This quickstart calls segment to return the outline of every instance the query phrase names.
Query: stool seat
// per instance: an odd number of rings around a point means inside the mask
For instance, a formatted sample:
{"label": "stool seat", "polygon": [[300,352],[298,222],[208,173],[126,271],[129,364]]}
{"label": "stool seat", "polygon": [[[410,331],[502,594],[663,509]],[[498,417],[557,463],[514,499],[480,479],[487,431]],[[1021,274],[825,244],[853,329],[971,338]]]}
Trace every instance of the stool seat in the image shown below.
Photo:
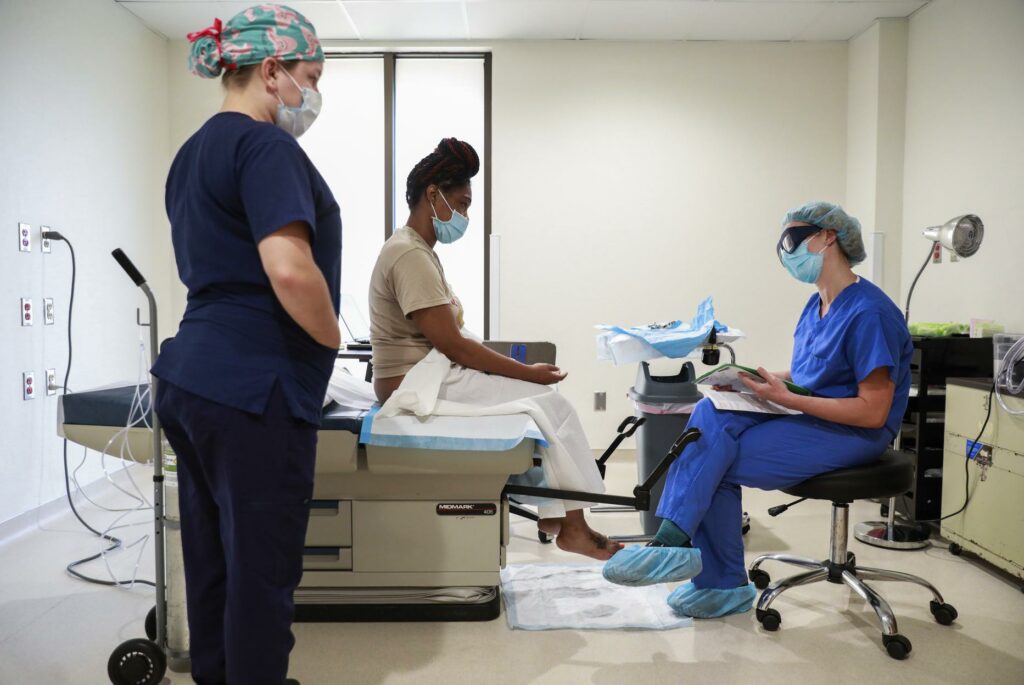
{"label": "stool seat", "polygon": [[831,471],[809,479],[790,487],[782,488],[783,492],[794,496],[848,503],[858,499],[886,498],[902,494],[911,488],[914,478],[914,467],[913,454],[887,449],[877,462],[859,467]]}

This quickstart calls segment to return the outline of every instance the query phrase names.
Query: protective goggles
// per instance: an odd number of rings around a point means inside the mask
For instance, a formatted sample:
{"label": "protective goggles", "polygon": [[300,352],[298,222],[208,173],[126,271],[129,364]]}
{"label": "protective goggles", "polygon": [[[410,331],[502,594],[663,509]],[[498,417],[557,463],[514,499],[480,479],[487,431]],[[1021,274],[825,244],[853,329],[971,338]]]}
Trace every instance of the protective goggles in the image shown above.
{"label": "protective goggles", "polygon": [[783,252],[791,254],[806,240],[823,229],[813,225],[807,226],[797,226],[788,228],[783,231],[777,246],[777,253],[781,261]]}

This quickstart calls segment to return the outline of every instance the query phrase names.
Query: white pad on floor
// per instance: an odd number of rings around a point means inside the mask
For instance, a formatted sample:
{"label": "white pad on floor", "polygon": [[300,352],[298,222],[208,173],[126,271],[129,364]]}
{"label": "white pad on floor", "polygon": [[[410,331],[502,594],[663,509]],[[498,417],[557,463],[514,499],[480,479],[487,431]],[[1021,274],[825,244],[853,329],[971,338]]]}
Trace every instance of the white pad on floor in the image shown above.
{"label": "white pad on floor", "polygon": [[525,630],[610,630],[621,629],[644,630],[665,630],[691,626],[692,619],[676,616],[666,602],[670,590],[669,586],[626,587],[608,583],[601,574],[603,564],[597,562],[584,564],[530,564],[510,566],[501,571],[502,592],[508,622],[511,628]]}

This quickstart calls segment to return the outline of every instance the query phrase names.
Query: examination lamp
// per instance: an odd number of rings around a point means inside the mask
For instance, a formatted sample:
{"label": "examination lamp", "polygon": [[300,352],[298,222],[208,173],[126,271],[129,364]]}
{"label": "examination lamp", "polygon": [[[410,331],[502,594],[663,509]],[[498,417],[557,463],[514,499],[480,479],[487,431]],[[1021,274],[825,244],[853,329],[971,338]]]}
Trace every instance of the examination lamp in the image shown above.
{"label": "examination lamp", "polygon": [[[915,276],[908,294],[905,311],[905,319],[909,324],[910,303],[917,281],[932,258],[936,245],[940,244],[962,259],[973,256],[979,249],[984,233],[984,225],[978,215],[966,214],[951,219],[942,225],[926,228],[922,235],[931,242],[927,258]],[[887,521],[862,522],[855,527],[855,538],[866,544],[891,549],[919,549],[929,545],[929,532],[926,526],[895,523],[896,500],[894,496],[888,500]],[[900,448],[900,434],[896,435],[895,449]]]}
{"label": "examination lamp", "polygon": [[908,294],[905,312],[905,319],[909,322],[910,301],[918,280],[926,267],[931,260],[936,244],[940,244],[962,259],[972,256],[978,251],[984,235],[984,224],[977,215],[965,214],[951,219],[941,226],[934,226],[924,229],[923,236],[932,242],[928,256],[915,277]]}

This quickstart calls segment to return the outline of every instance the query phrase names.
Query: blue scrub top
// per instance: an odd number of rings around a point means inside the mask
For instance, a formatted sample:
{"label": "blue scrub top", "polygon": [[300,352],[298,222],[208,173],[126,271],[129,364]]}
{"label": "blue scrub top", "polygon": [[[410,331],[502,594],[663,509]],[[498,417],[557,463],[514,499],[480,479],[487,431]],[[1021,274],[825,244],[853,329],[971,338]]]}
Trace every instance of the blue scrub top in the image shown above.
{"label": "blue scrub top", "polygon": [[791,369],[792,381],[823,397],[844,398],[857,396],[859,384],[875,369],[886,367],[895,386],[893,403],[884,428],[894,437],[898,431],[907,406],[911,379],[910,367],[913,351],[912,341],[903,315],[889,297],[877,286],[862,278],[840,292],[824,317],[820,317],[820,296],[815,292],[804,308],[795,331]]}
{"label": "blue scrub top", "polygon": [[324,274],[337,315],[340,299],[341,223],[339,207],[327,185],[294,137],[272,124],[257,121],[242,113],[222,112],[209,119],[179,150],[167,179],[165,200],[179,276],[188,289],[187,307],[176,336],[164,342],[152,374],[200,397],[248,412],[262,415],[275,384],[280,384],[293,417],[319,426],[323,400],[338,351],[315,342],[286,312],[274,294],[256,248],[263,238],[292,222],[301,221],[309,227],[314,261]]}

